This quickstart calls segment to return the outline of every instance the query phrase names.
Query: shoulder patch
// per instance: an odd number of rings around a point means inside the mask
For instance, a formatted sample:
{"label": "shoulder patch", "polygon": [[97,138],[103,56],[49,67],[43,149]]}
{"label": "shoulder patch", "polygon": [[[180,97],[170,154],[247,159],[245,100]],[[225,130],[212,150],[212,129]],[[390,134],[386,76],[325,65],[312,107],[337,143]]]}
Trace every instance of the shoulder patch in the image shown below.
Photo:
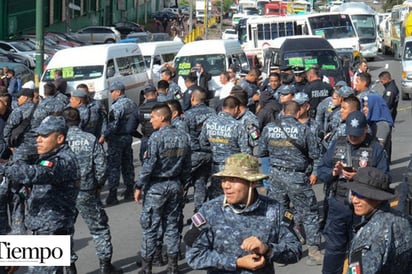
{"label": "shoulder patch", "polygon": [[41,166],[49,167],[49,168],[53,167],[54,163],[50,161],[44,160],[43,159],[40,163]]}
{"label": "shoulder patch", "polygon": [[386,91],[386,96],[389,97],[391,96],[392,92],[390,91]]}
{"label": "shoulder patch", "polygon": [[206,223],[206,219],[203,217],[201,213],[198,212],[192,216],[191,219],[193,224],[197,227],[198,227],[198,228]]}

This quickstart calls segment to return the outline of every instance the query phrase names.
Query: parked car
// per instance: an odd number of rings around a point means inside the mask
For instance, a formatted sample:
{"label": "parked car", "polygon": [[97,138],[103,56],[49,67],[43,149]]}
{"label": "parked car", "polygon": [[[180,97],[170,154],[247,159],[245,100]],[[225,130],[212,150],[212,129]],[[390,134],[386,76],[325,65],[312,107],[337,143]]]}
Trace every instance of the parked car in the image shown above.
{"label": "parked car", "polygon": [[30,67],[31,61],[30,63],[30,58],[26,56],[21,54],[8,51],[6,51],[0,48],[0,54],[1,62],[8,62],[21,63],[27,66],[28,67]]}
{"label": "parked car", "polygon": [[153,41],[168,41],[173,39],[169,36],[169,34],[168,33],[151,33],[150,36],[150,40]]}
{"label": "parked car", "polygon": [[157,20],[162,21],[164,20],[164,18],[170,21],[177,19],[178,15],[176,13],[169,11],[159,11],[152,14],[152,17]]}
{"label": "parked car", "polygon": [[87,44],[97,44],[110,43],[114,43],[120,40],[121,38],[120,32],[114,27],[98,26],[89,26],[79,30],[76,32],[72,33],[77,39]]}
{"label": "parked car", "polygon": [[126,39],[124,39],[120,42],[127,42],[128,38],[129,39],[135,39],[133,40],[129,40],[128,42],[132,42],[139,43],[149,42],[150,38],[150,32],[134,32],[127,35]]}
{"label": "parked car", "polygon": [[0,48],[8,52],[17,53],[24,55],[29,58],[30,64],[29,68],[34,68],[35,66],[35,50],[34,50],[25,43],[21,41],[0,41]]}
{"label": "parked car", "polygon": [[119,22],[114,25],[115,28],[120,32],[122,39],[126,37],[129,33],[134,32],[143,32],[144,30],[143,26],[133,22],[125,21],[127,22]]}
{"label": "parked car", "polygon": [[82,42],[78,40],[73,36],[69,34],[65,33],[55,32],[49,32],[45,33],[46,36],[50,36],[55,38],[58,39],[58,43],[61,44],[66,45],[71,47],[75,47],[84,45],[84,42]]}
{"label": "parked car", "polygon": [[25,65],[20,63],[6,62],[0,62],[0,68],[2,68],[6,66],[10,69],[13,69],[15,72],[15,77],[19,78],[22,80],[22,84],[23,84],[31,80],[34,80],[34,74],[32,70]]}
{"label": "parked car", "polygon": [[226,29],[222,34],[222,39],[238,39],[238,37],[237,33],[235,29]]}

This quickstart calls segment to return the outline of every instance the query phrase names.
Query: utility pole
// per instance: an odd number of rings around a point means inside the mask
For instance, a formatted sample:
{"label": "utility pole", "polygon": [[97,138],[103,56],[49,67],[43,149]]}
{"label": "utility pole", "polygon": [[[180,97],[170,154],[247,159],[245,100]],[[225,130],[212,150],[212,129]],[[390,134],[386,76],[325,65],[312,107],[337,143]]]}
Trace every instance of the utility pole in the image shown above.
{"label": "utility pole", "polygon": [[43,71],[44,50],[43,29],[43,0],[36,0],[36,46],[35,44],[36,52],[36,58],[35,79],[35,84],[37,88],[39,85],[39,80]]}

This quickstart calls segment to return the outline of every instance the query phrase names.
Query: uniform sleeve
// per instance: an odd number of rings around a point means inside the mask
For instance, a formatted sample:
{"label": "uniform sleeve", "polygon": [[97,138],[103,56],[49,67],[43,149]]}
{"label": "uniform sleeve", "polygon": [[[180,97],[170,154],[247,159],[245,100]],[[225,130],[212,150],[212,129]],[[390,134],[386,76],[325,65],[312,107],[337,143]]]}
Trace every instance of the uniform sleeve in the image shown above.
{"label": "uniform sleeve", "polygon": [[308,147],[308,149],[309,157],[313,160],[317,160],[320,156],[320,149],[319,144],[317,140],[317,138],[311,131],[309,127],[306,127],[305,132],[306,130],[306,143]]}
{"label": "uniform sleeve", "polygon": [[382,171],[386,174],[390,176],[390,169],[388,163],[387,155],[385,150],[383,148],[378,142],[376,139],[374,142],[373,152],[373,156],[372,161],[373,161],[372,166]]}
{"label": "uniform sleeve", "polygon": [[278,242],[274,243],[270,243],[272,250],[270,257],[271,260],[282,264],[289,264],[298,262],[302,256],[302,248],[301,244],[297,238],[283,222],[280,226]]}
{"label": "uniform sleeve", "polygon": [[118,130],[120,125],[121,118],[123,117],[124,113],[123,105],[122,107],[121,104],[115,104],[117,105],[112,106],[109,114],[109,118],[106,130],[104,134],[105,137],[115,134]]}
{"label": "uniform sleeve", "polygon": [[3,135],[3,137],[7,144],[9,144],[12,131],[15,128],[21,123],[23,119],[23,115],[21,111],[22,110],[17,109],[11,112],[10,117],[9,117],[4,128]]}
{"label": "uniform sleeve", "polygon": [[268,134],[268,129],[269,128],[265,127],[264,128],[261,135],[259,139],[258,153],[258,157],[266,157],[269,155],[268,146],[268,142],[267,138]]}
{"label": "uniform sleeve", "polygon": [[158,160],[159,151],[156,139],[157,135],[155,131],[150,137],[148,141],[148,144],[146,153],[146,157],[144,158],[142,167],[139,179],[135,186],[140,189],[141,189],[150,182],[151,176],[151,175]]}
{"label": "uniform sleeve", "polygon": [[239,124],[238,129],[238,145],[240,148],[240,150],[242,153],[246,153],[252,155],[252,150],[250,146],[249,147],[248,133],[245,129],[242,124]]}
{"label": "uniform sleeve", "polygon": [[328,183],[332,182],[334,177],[333,178],[332,172],[334,163],[333,162],[333,155],[335,151],[336,141],[336,140],[331,143],[331,144],[326,152],[323,157],[322,157],[317,170],[318,178],[322,181],[326,183]]}
{"label": "uniform sleeve", "polygon": [[203,125],[199,138],[199,140],[200,146],[202,151],[211,152],[211,148],[209,140],[207,134],[207,120]]}
{"label": "uniform sleeve", "polygon": [[[194,269],[206,269],[210,268],[229,271],[236,271],[236,263],[237,257],[233,256],[229,256],[223,253],[219,252],[215,250],[213,245],[214,239],[214,232],[207,224],[200,227],[201,231],[199,236],[195,239],[191,247],[187,246],[186,249],[186,260],[189,266],[190,266]],[[206,214],[200,209],[201,214],[208,219]]]}
{"label": "uniform sleeve", "polygon": [[11,181],[16,182],[23,184],[27,186],[36,185],[57,184],[62,183],[66,181],[65,174],[64,172],[59,172],[59,167],[60,163],[57,161],[63,161],[63,159],[57,159],[52,160],[48,161],[42,161],[43,164],[29,165],[21,162],[12,164],[5,167],[5,176],[9,178]]}
{"label": "uniform sleeve", "polygon": [[104,185],[106,177],[105,175],[106,173],[107,162],[105,152],[102,145],[97,142],[97,139],[94,146],[94,168],[95,176],[97,183],[98,186],[101,187]]}

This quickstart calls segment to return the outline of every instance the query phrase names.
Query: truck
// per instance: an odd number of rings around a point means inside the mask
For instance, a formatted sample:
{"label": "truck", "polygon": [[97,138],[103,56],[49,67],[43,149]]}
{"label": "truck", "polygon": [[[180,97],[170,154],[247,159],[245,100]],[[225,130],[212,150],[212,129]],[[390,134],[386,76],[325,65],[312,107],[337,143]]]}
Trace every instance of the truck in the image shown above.
{"label": "truck", "polygon": [[266,3],[263,8],[263,15],[267,15],[286,16],[287,14],[287,3],[282,1],[274,1],[272,2]]}

